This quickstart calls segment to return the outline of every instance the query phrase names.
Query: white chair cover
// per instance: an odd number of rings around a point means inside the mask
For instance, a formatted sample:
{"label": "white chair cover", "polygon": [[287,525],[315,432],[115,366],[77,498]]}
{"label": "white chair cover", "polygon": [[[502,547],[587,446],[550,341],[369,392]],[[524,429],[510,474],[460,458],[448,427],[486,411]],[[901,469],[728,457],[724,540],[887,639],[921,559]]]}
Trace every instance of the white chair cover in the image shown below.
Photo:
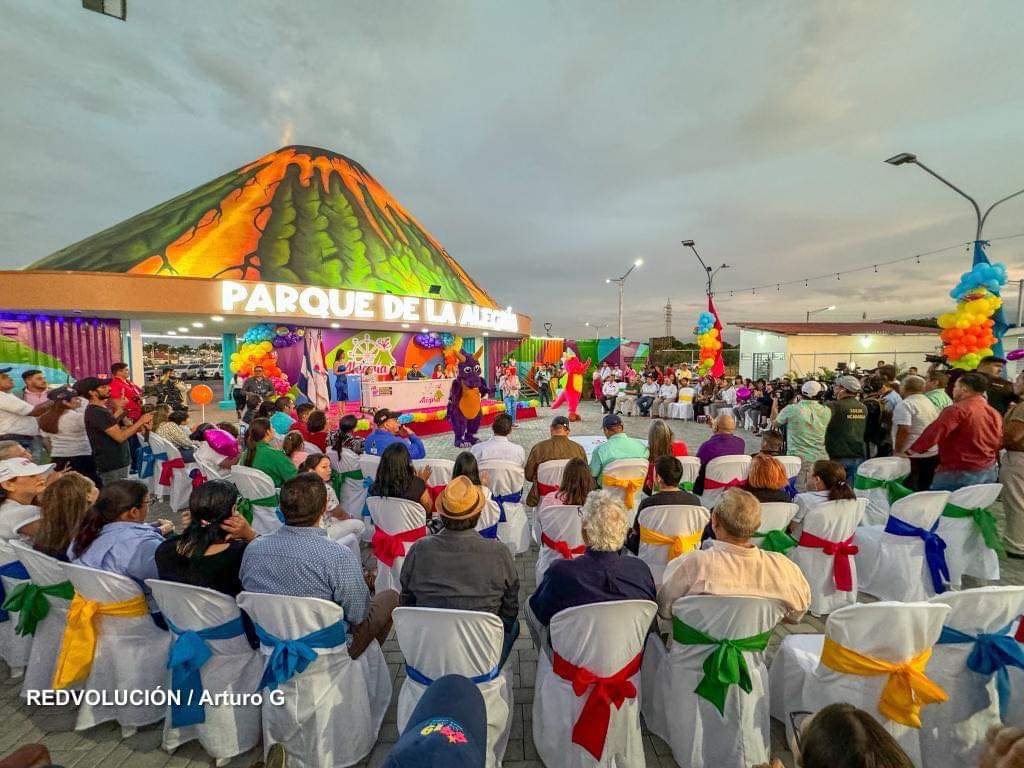
{"label": "white chair cover", "polygon": [[230,469],[225,469],[219,466],[220,462],[224,460],[224,457],[217,453],[204,441],[201,440],[194,454],[195,462],[206,480],[228,480],[230,477]]}
{"label": "white chair cover", "polygon": [[[500,460],[488,460],[479,463],[479,471],[494,496],[504,496],[522,494],[525,482],[522,466],[515,462]],[[514,556],[528,551],[530,542],[530,525],[526,515],[523,496],[518,502],[510,501],[503,502],[505,510],[506,522],[499,524],[498,539],[508,546]]]}
{"label": "white chair cover", "polygon": [[[270,476],[260,470],[235,464],[231,468],[230,477],[231,481],[237,488],[241,496],[251,500],[265,499],[275,495],[277,491],[273,481]],[[277,507],[254,505],[252,526],[255,531],[263,536],[275,532],[283,525],[277,515]]]}
{"label": "white chair cover", "polygon": [[683,471],[680,483],[691,491],[699,474],[700,468],[700,459],[694,456],[678,457]]}
{"label": "white chair cover", "polygon": [[[834,575],[834,556],[825,553],[823,549],[799,545],[790,551],[789,556],[801,569],[811,588],[811,599],[810,612],[820,616],[857,602],[859,568],[854,556],[849,556],[853,589],[849,592],[836,590]],[[861,512],[859,503],[854,500],[825,502],[811,509],[804,518],[802,530],[829,542],[844,542],[854,535]]]}
{"label": "white chair cover", "polygon": [[787,455],[783,456],[778,456],[774,457],[782,464],[786,471],[786,475],[793,484],[799,475],[802,468],[802,461],[801,457],[793,455]]}
{"label": "white chair cover", "polygon": [[500,517],[500,509],[495,501],[489,488],[483,486],[482,490],[485,498],[485,504],[474,530],[481,531],[492,527],[498,525]]}
{"label": "white chair cover", "polygon": [[[881,457],[866,460],[857,468],[857,476],[879,480],[893,480],[907,477],[912,469],[908,459],[900,457]],[[888,490],[884,488],[874,488],[865,490],[855,490],[858,496],[867,499],[867,508],[863,524],[870,525],[885,525],[888,516],[890,504]]]}
{"label": "white chair cover", "polygon": [[[368,541],[372,539],[373,527],[368,517],[363,517],[368,489],[362,479],[346,477],[343,481],[339,501],[346,512],[354,518],[361,519],[364,524],[363,540]],[[352,472],[356,470],[362,472],[361,457],[353,451],[343,448],[339,455],[332,447],[327,454],[333,468],[341,473]]]}
{"label": "white chair cover", "polygon": [[[169,492],[171,509],[176,511],[187,507],[192,489],[192,480],[189,473],[198,466],[193,462],[187,462],[184,468],[174,468]],[[155,454],[166,453],[169,460],[182,458],[180,450],[155,432],[150,434],[150,445]],[[159,488],[166,490],[167,486],[159,485],[159,478],[162,473],[162,460],[156,470],[157,484]],[[162,489],[161,495],[167,495]]]}
{"label": "white chair cover", "polygon": [[[858,571],[864,575],[860,584],[861,590],[882,600],[896,600],[910,602],[926,600],[936,594],[925,554],[925,544],[919,537],[888,534],[880,526],[862,526],[857,530],[854,542],[860,550],[855,557]],[[893,503],[890,512],[892,516],[911,525],[930,530],[941,515],[950,494],[945,491],[927,491],[912,494]]]}
{"label": "white chair cover", "polygon": [[[745,768],[768,761],[771,741],[767,670],[762,652],[743,652],[750,675],[752,689],[748,694],[735,685],[730,687],[726,696],[724,714],[695,691],[704,676],[703,664],[717,647],[709,645],[682,645],[670,639],[668,652],[652,652],[652,646],[661,644],[660,640],[651,638],[645,655],[643,681],[644,688],[643,713],[648,729],[668,743],[678,764],[695,768]],[[783,607],[776,601],[751,597],[694,596],[681,598],[673,604],[673,615],[713,639],[744,639],[772,630],[784,616]]]}
{"label": "white chair cover", "polygon": [[[997,553],[986,545],[980,530],[972,518],[953,518],[942,516],[939,522],[938,533],[947,544],[946,555],[950,573],[950,585],[960,589],[963,574],[983,580],[996,581],[1000,579],[1000,567]],[[965,486],[952,492],[946,503],[966,509],[988,509],[994,504],[1002,490],[1002,485],[998,483]]]}
{"label": "white chair cover", "polygon": [[[151,691],[164,685],[170,634],[156,626],[151,614],[135,618],[99,616],[95,618],[97,630],[96,648],[90,673],[81,685],[85,690],[102,691],[113,701],[115,692],[135,690]],[[88,600],[104,603],[119,602],[135,598],[142,593],[138,584],[128,577],[83,566],[64,563],[62,567],[67,579],[71,581],[77,594]],[[75,730],[83,730],[113,719],[123,728],[135,728],[162,720],[165,707],[158,705],[102,703],[93,705],[83,700],[78,712]]]}
{"label": "white chair cover", "polygon": [[706,486],[708,480],[718,483],[727,483],[746,480],[748,476],[752,457],[744,455],[735,456],[723,456],[712,459],[708,464],[705,470],[705,487],[701,497],[704,508],[712,509],[726,488],[722,487],[710,489]]}
{"label": "white chair cover", "polygon": [[[992,726],[1000,724],[1000,709],[995,677],[982,675],[967,668],[967,659],[975,647],[974,643],[943,643],[935,646],[928,668],[929,676],[951,695],[949,701],[924,708],[922,713],[921,746],[924,765],[977,765],[987,730]],[[1024,586],[992,586],[958,592],[947,592],[928,601],[948,605],[952,610],[945,622],[946,626],[974,637],[983,634],[996,634],[1015,623],[1015,619],[1024,611]]]}
{"label": "white chair cover", "polygon": [[915,764],[923,768],[918,730],[889,720],[878,711],[878,702],[888,679],[888,675],[858,676],[837,672],[819,663],[825,635],[842,646],[858,653],[892,663],[904,663],[916,657],[935,644],[950,610],[949,606],[939,604],[879,602],[847,606],[831,614],[826,624],[826,635],[793,634],[786,637],[770,666],[769,685],[772,716],[785,724],[790,743],[793,736],[788,714],[797,711],[815,712],[832,703],[845,702],[868,711],[891,733]]}
{"label": "white chair cover", "polygon": [[[167,751],[172,751],[181,745],[197,739],[208,754],[215,759],[230,758],[248,751],[260,741],[261,719],[260,707],[253,705],[207,704],[205,708],[205,722],[176,728],[172,724],[171,706],[167,707],[164,722],[162,746]],[[179,583],[150,579],[145,581],[166,620],[181,630],[199,631],[222,625],[240,617],[241,613],[234,599],[210,589]],[[244,634],[226,639],[205,639],[205,644],[213,654],[200,669],[203,690],[211,694],[250,694],[257,691],[266,660],[257,649],[253,649]],[[172,690],[169,670],[165,681],[167,689]],[[178,637],[171,632],[172,644]]]}
{"label": "white chair cover", "polygon": [[[350,659],[346,645],[316,650],[317,656],[306,668],[278,688],[283,694],[283,705],[276,706],[265,699],[262,710],[264,753],[275,743],[282,743],[289,768],[341,768],[358,762],[368,755],[376,741],[392,692],[391,680],[382,651],[375,640],[358,659]],[[343,611],[338,605],[321,599],[242,592],[237,599],[239,607],[251,616],[254,622],[278,638],[294,640],[331,625],[343,618]],[[263,653],[269,655],[271,649],[261,645]]]}
{"label": "white chair cover", "polygon": [[359,467],[363,474],[364,479],[375,480],[381,457],[364,453],[358,456]]}
{"label": "white chair cover", "polygon": [[[38,622],[34,635],[29,638],[19,638],[31,642],[31,653],[26,667],[21,697],[26,697],[29,690],[42,690],[51,688],[57,658],[62,642],[70,601],[54,596],[46,596],[50,608],[46,616]],[[11,542],[14,551],[30,576],[33,583],[41,587],[59,584],[67,580],[61,562],[33,549],[23,542]],[[8,622],[13,630],[18,614],[11,614],[11,618]],[[11,582],[4,582],[9,595]]]}
{"label": "white chair cover", "polygon": [[[384,533],[393,535],[419,528],[425,528],[425,514],[422,504],[399,498],[371,496],[366,500],[374,526]],[[400,575],[405,558],[405,554],[395,558],[393,564],[389,566],[379,560],[375,587],[377,592],[390,589],[401,592]],[[403,543],[404,554],[408,552],[413,543]]]}
{"label": "white chair cover", "polygon": [[[407,666],[432,681],[448,674],[457,674],[468,678],[485,677],[494,674],[500,660],[504,637],[503,624],[496,615],[481,612],[427,608],[399,607],[393,614],[395,632]],[[493,678],[476,683],[484,699],[487,713],[487,767],[500,766],[507,746],[511,724],[512,688],[511,666],[506,665],[505,670],[498,672]],[[407,675],[400,690],[396,715],[399,734],[403,731],[426,686]]]}
{"label": "white chair cover", "polygon": [[691,420],[694,418],[694,411],[692,403],[696,393],[694,388],[690,387],[684,387],[679,389],[677,402],[668,405],[667,414],[669,418]]}
{"label": "white chair cover", "polygon": [[449,459],[427,458],[422,459],[414,459],[413,464],[416,470],[419,471],[426,467],[430,467],[431,473],[427,483],[430,486],[435,486],[446,485],[451,481],[454,468],[454,461]]}
{"label": "white chair cover", "polygon": [[[610,491],[625,504],[625,489],[609,486],[603,482],[603,477],[613,477],[625,480],[639,479],[643,481],[647,475],[649,463],[647,459],[621,459],[611,462],[604,468],[602,478],[598,478],[604,490]],[[626,508],[627,520],[631,527],[636,517],[637,509],[642,498],[642,487],[637,489],[633,495],[633,505]]]}
{"label": "white chair cover", "polygon": [[[538,511],[537,518],[541,533],[555,542],[564,542],[570,550],[583,546],[582,533],[582,514],[581,507],[566,505],[552,505]],[[553,563],[565,559],[563,555],[543,542],[543,538],[539,535],[540,548],[535,568],[536,584],[540,583],[548,567]],[[572,559],[581,556],[581,552],[573,555]]]}
{"label": "white chair cover", "polygon": [[[16,634],[15,629],[20,613],[8,611],[8,621],[0,623],[0,657],[11,669],[12,677],[20,677],[29,663],[33,638],[29,636],[21,636]],[[18,554],[9,542],[0,539],[0,567],[19,561]],[[23,580],[6,577],[1,577],[6,595],[10,593],[18,584],[24,583]]]}
{"label": "white chair cover", "polygon": [[[763,534],[773,530],[787,531],[788,527],[798,510],[798,506],[794,503],[776,502],[765,502],[760,504],[761,514],[761,523],[757,532]],[[752,540],[758,547],[762,546],[764,541],[763,537],[756,536]]]}
{"label": "white chair cover", "polygon": [[[540,487],[556,488],[560,486],[565,467],[570,459],[558,459],[541,462],[537,467],[537,482],[539,498],[543,498],[545,494]],[[531,535],[535,543],[540,544],[540,530],[535,506],[531,521]]]}
{"label": "white chair cover", "polygon": [[[710,518],[710,511],[701,506],[683,505],[657,505],[647,507],[638,514],[639,525],[667,536],[690,536],[703,532]],[[638,556],[649,566],[656,588],[661,586],[664,572],[669,561],[669,546],[644,543],[641,535],[638,551]],[[694,550],[700,549],[700,540],[698,536]]]}
{"label": "white chair cover", "polygon": [[[636,697],[625,699],[620,708],[611,707],[607,734],[600,760],[596,760],[587,750],[572,741],[573,727],[594,687],[590,685],[581,697],[575,695],[571,682],[555,674],[546,653],[541,653],[538,660],[533,705],[533,731],[535,745],[540,758],[548,768],[589,768],[598,765],[608,768],[632,768],[645,765],[644,750],[639,722],[641,691],[639,671],[629,679],[637,689]],[[570,608],[555,614],[550,624],[550,640],[553,651],[573,665],[584,668],[600,678],[612,676],[624,669],[642,652],[646,635],[657,609],[656,603],[648,601],[627,600],[592,604]]]}

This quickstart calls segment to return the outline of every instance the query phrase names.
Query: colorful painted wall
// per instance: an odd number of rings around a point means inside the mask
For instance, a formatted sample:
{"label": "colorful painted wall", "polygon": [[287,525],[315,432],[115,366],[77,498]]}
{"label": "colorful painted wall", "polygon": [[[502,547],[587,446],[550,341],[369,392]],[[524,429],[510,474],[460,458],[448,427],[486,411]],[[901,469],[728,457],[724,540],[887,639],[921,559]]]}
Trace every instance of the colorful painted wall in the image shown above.
{"label": "colorful painted wall", "polygon": [[110,365],[122,358],[120,324],[118,320],[75,317],[61,317],[0,313],[0,367],[13,367],[11,375],[18,387],[22,370],[41,369],[49,382],[59,384],[98,374],[109,375]]}

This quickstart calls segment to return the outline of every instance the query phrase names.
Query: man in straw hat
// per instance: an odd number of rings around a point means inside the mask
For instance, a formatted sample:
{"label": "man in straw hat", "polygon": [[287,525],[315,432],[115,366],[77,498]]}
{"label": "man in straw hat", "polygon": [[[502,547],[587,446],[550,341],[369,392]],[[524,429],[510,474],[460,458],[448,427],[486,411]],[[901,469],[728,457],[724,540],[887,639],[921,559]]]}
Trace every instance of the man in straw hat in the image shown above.
{"label": "man in straw hat", "polygon": [[502,619],[505,633],[501,663],[505,661],[519,632],[518,613],[519,580],[510,550],[498,540],[481,537],[475,528],[486,501],[482,488],[463,475],[453,479],[439,496],[438,505],[444,527],[440,533],[418,540],[410,549],[401,570],[401,606],[412,606],[490,612]]}

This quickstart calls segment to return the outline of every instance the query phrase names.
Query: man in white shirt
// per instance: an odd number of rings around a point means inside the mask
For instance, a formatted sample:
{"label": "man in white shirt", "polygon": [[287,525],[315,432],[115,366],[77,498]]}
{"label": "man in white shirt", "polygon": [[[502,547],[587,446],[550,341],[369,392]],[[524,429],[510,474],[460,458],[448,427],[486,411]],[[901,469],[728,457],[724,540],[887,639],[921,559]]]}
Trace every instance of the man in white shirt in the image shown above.
{"label": "man in white shirt", "polygon": [[[894,455],[906,455],[907,450],[930,424],[938,418],[941,409],[924,393],[927,383],[923,377],[910,375],[903,379],[902,385],[903,397],[894,407],[892,421],[892,436]],[[926,452],[910,456],[911,472],[904,482],[907,487],[916,491],[929,490],[938,464],[938,447],[934,446]]]}
{"label": "man in white shirt", "polygon": [[615,405],[618,394],[618,384],[614,376],[603,380],[602,389],[602,396],[601,401],[602,409],[604,414],[613,413],[615,410]]}
{"label": "man in white shirt", "polygon": [[602,381],[606,380],[611,377],[613,373],[611,367],[605,362],[600,369],[600,377]]}
{"label": "man in white shirt", "polygon": [[36,438],[39,434],[38,426],[35,418],[49,406],[49,400],[35,406],[12,394],[14,382],[10,376],[11,367],[0,368],[0,440],[14,440],[28,450],[32,450]]}
{"label": "man in white shirt", "polygon": [[662,405],[666,405],[676,402],[678,393],[678,389],[675,383],[666,378],[659,389],[658,395],[653,402],[650,409],[649,416],[654,417],[660,417]]}
{"label": "man in white shirt", "polygon": [[492,425],[493,436],[489,439],[476,444],[470,449],[478,462],[494,460],[511,461],[525,467],[526,460],[524,448],[510,440],[508,436],[512,429],[512,419],[507,413],[497,415]]}
{"label": "man in white shirt", "polygon": [[659,395],[660,388],[653,374],[648,374],[645,381],[640,389],[640,397],[637,403],[641,416],[649,416],[654,401]]}

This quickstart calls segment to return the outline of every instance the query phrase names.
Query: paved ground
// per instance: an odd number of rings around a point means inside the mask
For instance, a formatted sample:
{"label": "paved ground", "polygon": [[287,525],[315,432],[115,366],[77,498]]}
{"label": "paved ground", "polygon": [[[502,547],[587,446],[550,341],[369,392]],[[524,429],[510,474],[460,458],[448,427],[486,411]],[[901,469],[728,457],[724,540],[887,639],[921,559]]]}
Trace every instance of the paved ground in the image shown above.
{"label": "paved ground", "polygon": [[[74,711],[30,708],[19,700],[20,682],[10,680],[9,671],[0,661],[0,750],[0,756],[27,742],[43,742],[51,751],[55,764],[77,768],[126,766],[132,768],[181,768],[212,764],[210,758],[194,742],[169,755],[160,750],[161,724],[148,727],[129,739],[121,739],[119,729],[110,723],[82,732],[73,732]],[[537,656],[525,629],[509,660],[514,672],[514,704],[510,739],[504,762],[505,768],[538,768],[542,765],[534,748],[532,734],[532,699]],[[394,683],[393,698],[375,750],[360,766],[379,766],[397,737],[395,706],[404,675],[403,657],[394,636],[383,647]],[[514,440],[528,448],[547,436],[548,408],[542,408],[538,419],[524,422],[513,433]],[[644,740],[648,766],[676,767],[666,743],[644,731]],[[823,622],[810,616],[801,625],[779,625],[767,652],[772,657],[787,634],[823,632]],[[521,602],[534,591],[535,585],[534,570],[537,554],[536,548],[516,559],[522,589]],[[672,421],[672,428],[693,450],[711,433],[705,425]],[[580,410],[585,421],[574,425],[574,434],[600,434],[600,409],[594,403],[584,403]],[[458,451],[451,444],[450,434],[425,439],[430,456],[454,458]],[[1000,583],[1024,584],[1024,561],[1002,560],[1003,578]],[[788,767],[792,765],[791,755],[786,751],[780,725],[774,722],[773,745]],[[628,434],[646,438],[648,419],[626,418]],[[231,766],[246,766],[258,760],[257,749],[232,761]],[[743,433],[751,452],[757,448],[758,439]],[[168,516],[167,508],[156,508],[153,516]],[[208,420],[227,416],[207,410]]]}

